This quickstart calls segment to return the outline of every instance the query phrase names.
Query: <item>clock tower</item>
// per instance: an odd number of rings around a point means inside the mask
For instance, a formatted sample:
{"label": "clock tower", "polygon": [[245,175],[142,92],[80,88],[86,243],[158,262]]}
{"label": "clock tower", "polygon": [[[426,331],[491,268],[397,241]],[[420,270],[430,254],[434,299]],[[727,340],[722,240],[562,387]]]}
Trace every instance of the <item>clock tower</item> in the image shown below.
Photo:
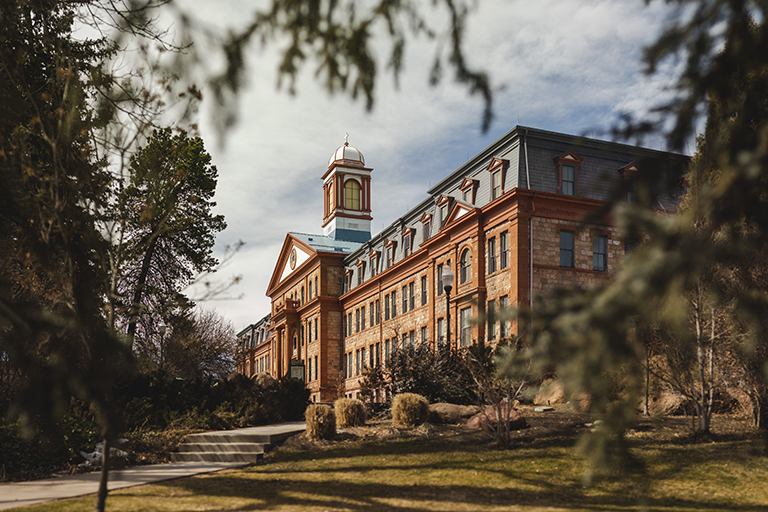
{"label": "clock tower", "polygon": [[329,159],[328,168],[322,177],[324,198],[323,234],[338,240],[357,242],[365,242],[371,239],[371,225],[370,186],[372,169],[366,167],[363,155],[358,149],[351,146],[346,140],[344,145],[339,147]]}

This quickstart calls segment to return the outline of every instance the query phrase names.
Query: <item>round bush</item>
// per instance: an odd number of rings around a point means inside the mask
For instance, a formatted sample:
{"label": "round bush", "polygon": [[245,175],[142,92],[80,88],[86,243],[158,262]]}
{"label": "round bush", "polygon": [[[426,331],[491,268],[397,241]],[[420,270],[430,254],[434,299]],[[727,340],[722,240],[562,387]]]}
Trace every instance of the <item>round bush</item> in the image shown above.
{"label": "round bush", "polygon": [[306,409],[305,416],[307,425],[306,432],[307,436],[313,439],[331,439],[335,436],[336,430],[336,419],[334,411],[330,406],[315,404],[310,406]]}
{"label": "round bush", "polygon": [[394,397],[392,404],[392,414],[393,424],[400,426],[411,427],[422,424],[428,419],[429,413],[429,404],[426,398],[420,395],[412,393],[404,393]]}
{"label": "round bush", "polygon": [[360,400],[356,399],[340,398],[335,401],[334,406],[336,415],[337,427],[342,428],[360,426],[364,425],[366,420],[366,409],[364,403]]}

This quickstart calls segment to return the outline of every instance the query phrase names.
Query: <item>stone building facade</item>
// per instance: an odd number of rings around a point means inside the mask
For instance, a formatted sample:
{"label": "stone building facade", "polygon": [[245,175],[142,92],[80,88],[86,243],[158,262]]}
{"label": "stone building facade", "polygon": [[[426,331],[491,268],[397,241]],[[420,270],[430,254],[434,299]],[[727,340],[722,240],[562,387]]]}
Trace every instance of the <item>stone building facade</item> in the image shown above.
{"label": "stone building facade", "polygon": [[[523,330],[515,321],[499,321],[494,313],[510,307],[528,307],[537,295],[559,287],[578,286],[585,288],[610,278],[611,271],[641,239],[626,237],[602,210],[608,200],[634,201],[636,177],[646,169],[663,170],[653,188],[659,210],[674,211],[687,157],[649,149],[517,126],[444,178],[427,192],[429,197],[373,237],[370,232],[373,169],[366,166],[362,152],[346,144],[333,152],[323,179],[324,206],[322,235],[287,233],[267,293],[272,302],[268,342],[262,347],[241,351],[239,371],[251,375],[256,361],[269,359],[268,371],[277,377],[289,374],[305,379],[314,401],[330,401],[340,395],[357,396],[364,367],[385,364],[394,350],[405,345],[449,342],[459,348],[480,341],[493,343]],[[448,307],[441,278],[447,268],[456,274]]]}

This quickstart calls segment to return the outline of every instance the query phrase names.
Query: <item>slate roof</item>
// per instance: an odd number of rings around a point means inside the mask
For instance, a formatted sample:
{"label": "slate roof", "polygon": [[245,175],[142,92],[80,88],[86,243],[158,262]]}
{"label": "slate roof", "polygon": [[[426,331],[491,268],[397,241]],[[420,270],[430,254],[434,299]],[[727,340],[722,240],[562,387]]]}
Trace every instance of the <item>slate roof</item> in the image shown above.
{"label": "slate roof", "polygon": [[335,252],[349,254],[358,249],[363,243],[342,240],[338,240],[328,236],[291,232],[290,234],[320,252]]}

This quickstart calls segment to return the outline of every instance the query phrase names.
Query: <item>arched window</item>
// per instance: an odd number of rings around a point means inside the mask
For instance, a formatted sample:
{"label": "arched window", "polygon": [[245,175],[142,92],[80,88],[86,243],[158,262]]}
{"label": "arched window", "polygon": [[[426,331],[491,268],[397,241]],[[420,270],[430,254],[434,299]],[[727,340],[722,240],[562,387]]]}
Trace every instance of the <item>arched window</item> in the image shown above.
{"label": "arched window", "polygon": [[471,254],[469,249],[465,249],[462,253],[460,261],[461,268],[460,269],[460,283],[463,284],[470,281],[472,279]]}
{"label": "arched window", "polygon": [[360,186],[358,182],[354,180],[350,180],[345,183],[345,208],[353,210],[360,210]]}

